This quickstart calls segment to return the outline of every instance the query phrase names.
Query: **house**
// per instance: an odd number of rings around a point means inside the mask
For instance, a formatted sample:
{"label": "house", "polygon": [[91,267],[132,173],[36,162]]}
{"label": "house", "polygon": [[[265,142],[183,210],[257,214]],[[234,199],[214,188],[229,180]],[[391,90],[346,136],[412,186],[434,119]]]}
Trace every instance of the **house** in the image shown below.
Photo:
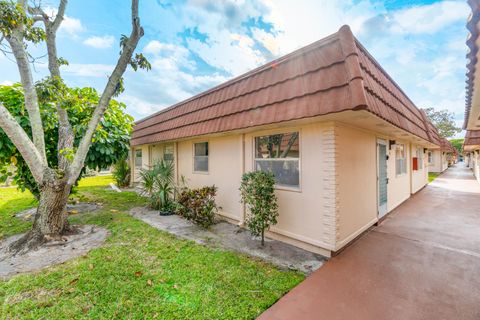
{"label": "house", "polygon": [[466,153],[465,161],[468,167],[472,169],[473,173],[480,183],[480,130],[468,130],[466,134],[464,145],[464,150]]}
{"label": "house", "polygon": [[428,152],[428,172],[440,173],[444,171],[452,164],[454,160],[455,150],[451,143],[445,138],[440,138],[440,147],[431,149]]}
{"label": "house", "polygon": [[243,225],[245,220],[245,209],[240,202],[239,188],[242,174],[254,170],[271,170],[276,176],[276,192],[279,204],[278,224],[271,228],[267,236],[327,256],[338,251],[427,184],[428,171],[426,154],[427,148],[440,148],[440,142],[424,112],[420,111],[379,64],[354,37],[347,25],[334,34],[220,85],[136,122],[131,142],[133,174],[133,183],[137,182],[139,169],[147,167],[160,159],[170,159],[174,161],[177,179],[182,175],[188,179],[190,188],[215,184],[218,188],[217,203],[221,208],[219,215],[230,222]]}
{"label": "house", "polygon": [[472,10],[472,13],[467,24],[470,34],[467,40],[467,45],[470,49],[467,55],[468,62],[467,67],[466,105],[465,114],[465,118],[463,128],[467,131],[463,148],[466,158],[467,165],[471,168],[476,177],[480,182],[480,92],[480,84],[478,80],[480,76],[479,50],[480,18],[480,3],[475,0],[469,0],[468,2]]}

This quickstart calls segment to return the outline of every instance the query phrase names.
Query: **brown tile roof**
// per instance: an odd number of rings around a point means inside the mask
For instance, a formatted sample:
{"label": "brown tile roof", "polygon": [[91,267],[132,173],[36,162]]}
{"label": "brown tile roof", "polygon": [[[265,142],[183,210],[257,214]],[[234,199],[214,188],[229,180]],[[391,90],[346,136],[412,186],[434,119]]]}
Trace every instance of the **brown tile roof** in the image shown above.
{"label": "brown tile roof", "polygon": [[467,23],[467,28],[470,33],[466,43],[469,48],[469,51],[466,56],[468,60],[466,78],[467,76],[466,85],[466,98],[465,117],[464,122],[463,129],[466,129],[470,112],[474,87],[474,80],[475,72],[477,61],[477,54],[479,49],[476,42],[479,36],[479,31],[477,25],[480,21],[480,2],[477,0],[469,0],[467,1],[471,8],[472,12]]}
{"label": "brown tile roof", "polygon": [[131,145],[137,145],[247,128],[257,126],[323,115],[350,110],[366,110],[398,127],[426,140],[439,144],[430,135],[431,129],[423,114],[365,49],[354,37],[347,25],[334,34],[229,81],[141,120],[136,123],[131,141]]}
{"label": "brown tile roof", "polygon": [[441,141],[441,151],[444,152],[448,152],[453,153],[455,149],[451,143],[451,142],[444,138],[442,138]]}
{"label": "brown tile roof", "polygon": [[465,137],[464,145],[480,145],[480,130],[468,130]]}

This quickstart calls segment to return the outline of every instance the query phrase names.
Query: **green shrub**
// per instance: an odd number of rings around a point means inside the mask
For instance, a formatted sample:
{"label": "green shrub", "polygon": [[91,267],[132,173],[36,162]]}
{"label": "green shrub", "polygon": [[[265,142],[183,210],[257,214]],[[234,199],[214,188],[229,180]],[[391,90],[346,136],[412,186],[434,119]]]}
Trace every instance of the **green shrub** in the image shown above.
{"label": "green shrub", "polygon": [[172,161],[161,161],[155,164],[149,169],[142,169],[140,172],[140,187],[142,191],[142,194],[148,197],[150,207],[156,210],[167,211],[172,211],[173,205],[173,197],[175,192],[174,175],[174,165]]}
{"label": "green shrub", "polygon": [[130,182],[130,176],[131,172],[130,167],[127,160],[124,158],[122,158],[114,165],[112,173],[114,179],[118,187],[125,187],[129,186]]}
{"label": "green shrub", "polygon": [[269,229],[271,225],[275,225],[277,223],[278,209],[277,199],[275,195],[275,179],[274,174],[260,171],[245,173],[242,177],[240,189],[242,201],[246,206],[247,210],[246,223],[251,233],[255,236],[261,236],[262,247],[264,244],[264,231]]}
{"label": "green shrub", "polygon": [[181,216],[205,228],[207,228],[213,224],[215,215],[217,212],[217,207],[215,203],[215,199],[217,188],[214,186],[206,186],[198,189],[186,189],[181,192],[178,200],[179,206],[177,213]]}

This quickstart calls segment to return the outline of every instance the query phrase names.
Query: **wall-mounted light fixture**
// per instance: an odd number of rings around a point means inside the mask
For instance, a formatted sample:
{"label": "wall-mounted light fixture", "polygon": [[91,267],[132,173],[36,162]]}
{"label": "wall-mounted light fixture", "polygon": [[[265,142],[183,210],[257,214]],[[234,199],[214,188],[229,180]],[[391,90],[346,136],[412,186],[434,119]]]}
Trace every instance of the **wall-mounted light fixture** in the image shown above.
{"label": "wall-mounted light fixture", "polygon": [[394,140],[389,140],[389,150],[391,150],[392,146],[396,144],[396,141]]}
{"label": "wall-mounted light fixture", "polygon": [[425,153],[429,150],[426,148],[424,148],[423,151]]}

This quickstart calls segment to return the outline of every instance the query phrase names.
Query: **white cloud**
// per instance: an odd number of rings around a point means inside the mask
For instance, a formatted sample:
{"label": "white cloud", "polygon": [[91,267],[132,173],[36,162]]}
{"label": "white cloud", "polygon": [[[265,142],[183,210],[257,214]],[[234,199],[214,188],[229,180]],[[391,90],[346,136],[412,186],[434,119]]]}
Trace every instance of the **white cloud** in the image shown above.
{"label": "white cloud", "polygon": [[63,21],[59,29],[59,31],[63,31],[71,35],[76,35],[86,30],[79,19],[68,17],[70,16],[65,16]]}
{"label": "white cloud", "polygon": [[98,64],[84,64],[72,63],[62,67],[62,72],[72,75],[83,77],[105,77],[110,75],[114,68],[114,65]]}
{"label": "white cloud", "polygon": [[174,44],[153,40],[148,43],[142,51],[146,54],[153,68],[148,72],[128,72],[125,81],[126,89],[125,93],[121,95],[120,100],[126,103],[129,111],[137,119],[148,115],[165,107],[181,101],[227,80],[225,77],[217,73],[209,74],[198,74],[196,63],[190,56],[189,50],[184,47]]}
{"label": "white cloud", "polygon": [[142,99],[132,95],[126,94],[122,94],[117,100],[122,102],[126,104],[127,108],[127,113],[132,114],[138,115],[142,117],[149,115],[166,107],[165,105],[159,104],[150,103]]}
{"label": "white cloud", "polygon": [[109,35],[105,35],[107,36],[93,36],[86,39],[83,43],[86,45],[96,48],[102,49],[109,48],[113,45],[115,40],[113,36]]}
{"label": "white cloud", "polygon": [[269,13],[264,16],[265,21],[272,23],[278,34],[273,38],[268,39],[269,43],[269,47],[278,48],[277,52],[284,54],[311,43],[335,32],[344,24],[349,24],[354,33],[358,32],[365,21],[383,11],[383,7],[377,4],[374,4],[369,1],[362,1],[355,3],[348,1],[336,1],[326,0],[314,1],[302,0],[296,1],[294,6],[290,0],[280,0],[270,1],[266,0],[265,2],[270,8]]}
{"label": "white cloud", "polygon": [[144,47],[143,52],[146,54],[150,54],[156,58],[163,57],[169,59],[164,59],[163,62],[168,65],[168,64],[172,65],[172,68],[176,68],[176,65],[180,65],[185,68],[194,69],[194,65],[193,61],[189,59],[190,53],[188,49],[182,46],[177,45],[168,43],[163,43],[156,40],[152,40]]}
{"label": "white cloud", "polygon": [[[60,26],[59,31],[65,32],[71,36],[76,36],[77,34],[82,32],[86,30],[82,23],[79,19],[71,17],[67,15],[64,15],[64,18]],[[44,9],[43,7],[44,12],[49,16],[53,18],[55,17],[58,11],[57,8],[51,7],[45,7]]]}
{"label": "white cloud", "polygon": [[446,26],[452,23],[460,20],[466,22],[466,17],[469,12],[469,8],[466,2],[456,1],[442,1],[429,5],[417,6],[395,12],[392,16],[395,22],[392,26],[391,31],[398,33],[409,33],[413,34],[424,33],[433,33],[437,32]]}
{"label": "white cloud", "polygon": [[10,86],[14,83],[13,82],[8,80],[5,80],[1,82],[0,85],[9,86]]}
{"label": "white cloud", "polygon": [[205,61],[210,65],[225,71],[232,75],[239,75],[240,73],[248,71],[265,62],[265,59],[260,51],[253,48],[254,44],[253,40],[247,36],[223,30],[216,32],[215,39],[207,44],[196,39],[188,39],[187,42],[189,48],[200,56]]}

